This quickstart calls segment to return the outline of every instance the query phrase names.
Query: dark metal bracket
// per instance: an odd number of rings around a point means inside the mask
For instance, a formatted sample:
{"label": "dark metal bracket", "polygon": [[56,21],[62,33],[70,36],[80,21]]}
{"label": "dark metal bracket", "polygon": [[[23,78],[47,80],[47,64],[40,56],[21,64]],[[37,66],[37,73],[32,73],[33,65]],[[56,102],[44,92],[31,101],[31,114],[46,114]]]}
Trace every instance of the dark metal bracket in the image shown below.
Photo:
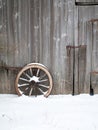
{"label": "dark metal bracket", "polygon": [[70,53],[71,49],[77,49],[82,48],[86,48],[87,45],[83,45],[75,46],[68,45],[66,46],[67,52],[67,56],[70,56]]}
{"label": "dark metal bracket", "polygon": [[75,2],[75,5],[78,6],[91,6],[98,5],[98,2]]}
{"label": "dark metal bracket", "polygon": [[93,71],[89,73],[94,74],[98,75],[98,71]]}
{"label": "dark metal bracket", "polygon": [[95,23],[93,22],[98,22],[98,19],[92,19],[87,22]]}
{"label": "dark metal bracket", "polygon": [[75,49],[78,48],[82,48],[86,47],[86,45],[82,45],[76,46],[67,45],[66,48],[66,49],[69,48]]}
{"label": "dark metal bracket", "polygon": [[6,66],[0,66],[0,69],[2,69],[14,71],[20,71],[18,70],[22,69],[22,67],[18,67]]}

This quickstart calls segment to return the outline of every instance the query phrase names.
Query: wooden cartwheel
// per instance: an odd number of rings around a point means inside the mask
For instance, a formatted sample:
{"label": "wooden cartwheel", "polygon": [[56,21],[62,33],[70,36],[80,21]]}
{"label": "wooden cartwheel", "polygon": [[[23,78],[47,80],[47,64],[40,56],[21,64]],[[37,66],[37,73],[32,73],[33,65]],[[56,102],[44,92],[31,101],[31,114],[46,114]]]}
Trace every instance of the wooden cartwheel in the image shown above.
{"label": "wooden cartwheel", "polygon": [[48,97],[51,92],[53,83],[52,78],[47,68],[43,65],[39,63],[31,63],[27,65],[21,69],[16,78],[15,85],[16,90],[19,96],[24,95],[30,96],[35,95],[35,96],[40,95],[44,95],[42,96]]}

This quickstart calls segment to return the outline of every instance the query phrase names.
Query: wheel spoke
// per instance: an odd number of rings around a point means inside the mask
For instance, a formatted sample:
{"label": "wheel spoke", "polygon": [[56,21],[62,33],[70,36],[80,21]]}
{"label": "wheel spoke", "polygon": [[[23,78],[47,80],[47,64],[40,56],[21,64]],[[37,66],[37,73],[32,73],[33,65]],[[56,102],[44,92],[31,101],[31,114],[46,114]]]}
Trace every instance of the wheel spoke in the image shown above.
{"label": "wheel spoke", "polygon": [[27,79],[23,78],[19,78],[19,79],[24,81],[29,82]]}
{"label": "wheel spoke", "polygon": [[31,78],[27,73],[23,72],[25,76],[29,78],[30,79]]}
{"label": "wheel spoke", "polygon": [[39,84],[39,86],[49,89],[49,86],[43,85],[44,84]]}
{"label": "wheel spoke", "polygon": [[29,94],[29,96],[31,96],[33,89],[34,88],[31,88]]}
{"label": "wheel spoke", "polygon": [[18,88],[18,90],[21,94],[21,95],[25,93],[23,92]]}
{"label": "wheel spoke", "polygon": [[39,83],[48,81],[48,79],[43,79],[45,80],[40,80]]}
{"label": "wheel spoke", "polygon": [[29,88],[30,87],[26,87],[25,90],[28,90]]}
{"label": "wheel spoke", "polygon": [[46,94],[45,93],[42,89],[38,88],[38,89],[42,94]]}
{"label": "wheel spoke", "polygon": [[39,79],[39,80],[43,79],[46,75],[46,73],[42,75]]}
{"label": "wheel spoke", "polygon": [[36,75],[37,77],[39,75],[40,69],[38,69]]}
{"label": "wheel spoke", "polygon": [[30,84],[18,84],[18,87],[26,86]]}
{"label": "wheel spoke", "polygon": [[33,75],[33,73],[31,68],[30,67],[30,73],[32,77]]}

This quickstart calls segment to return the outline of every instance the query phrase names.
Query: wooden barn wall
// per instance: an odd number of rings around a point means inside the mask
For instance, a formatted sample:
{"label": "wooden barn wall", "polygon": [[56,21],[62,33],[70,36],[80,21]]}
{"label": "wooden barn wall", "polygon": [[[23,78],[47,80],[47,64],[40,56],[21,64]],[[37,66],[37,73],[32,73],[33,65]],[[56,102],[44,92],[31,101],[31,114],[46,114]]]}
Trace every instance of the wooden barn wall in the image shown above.
{"label": "wooden barn wall", "polygon": [[[78,21],[78,28],[75,34],[76,40],[75,44],[79,46],[81,45],[81,47],[75,51],[75,85],[75,92],[76,94],[83,93],[91,93],[94,91],[94,93],[98,93],[98,59],[98,5],[94,6],[78,6],[76,7],[78,11],[76,11],[78,16],[76,21]],[[92,90],[93,88],[93,91]]]}
{"label": "wooden barn wall", "polygon": [[[67,49],[66,48],[67,45],[73,45],[74,39],[73,35],[74,31],[74,1],[72,0],[0,0],[0,66],[7,66],[18,67],[23,66],[31,62],[37,62],[41,63],[45,65],[49,68],[49,70],[52,75],[54,84],[53,87],[52,94],[57,94],[64,93],[62,94],[72,93],[73,83],[73,50]],[[17,71],[1,68],[0,69],[0,93],[15,93],[14,82],[15,82],[15,78],[18,72]]]}
{"label": "wooden barn wall", "polygon": [[[98,68],[98,37],[98,5],[88,6],[76,6],[74,2],[97,2],[97,1],[90,0],[33,0],[0,0],[0,66],[22,67],[27,64],[31,62],[38,62],[43,64],[47,66],[53,78],[54,85],[53,86],[52,94],[69,94],[89,93],[91,88],[94,90],[94,93],[98,93],[98,72],[97,74]],[[14,84],[16,76],[18,71],[6,69],[0,67],[0,93],[16,93]]]}

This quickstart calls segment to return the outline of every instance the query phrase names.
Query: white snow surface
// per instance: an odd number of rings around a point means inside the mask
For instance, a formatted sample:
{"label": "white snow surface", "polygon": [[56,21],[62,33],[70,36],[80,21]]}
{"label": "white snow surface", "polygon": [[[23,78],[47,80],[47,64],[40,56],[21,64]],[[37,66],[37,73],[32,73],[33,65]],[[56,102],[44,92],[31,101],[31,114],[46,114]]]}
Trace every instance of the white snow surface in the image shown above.
{"label": "white snow surface", "polygon": [[52,95],[47,98],[43,97],[44,96],[33,97],[29,97],[22,95],[24,96],[18,97],[17,95],[5,94],[0,94],[0,130],[98,130],[98,95],[91,96],[87,94],[83,94],[75,96],[69,95]]}

